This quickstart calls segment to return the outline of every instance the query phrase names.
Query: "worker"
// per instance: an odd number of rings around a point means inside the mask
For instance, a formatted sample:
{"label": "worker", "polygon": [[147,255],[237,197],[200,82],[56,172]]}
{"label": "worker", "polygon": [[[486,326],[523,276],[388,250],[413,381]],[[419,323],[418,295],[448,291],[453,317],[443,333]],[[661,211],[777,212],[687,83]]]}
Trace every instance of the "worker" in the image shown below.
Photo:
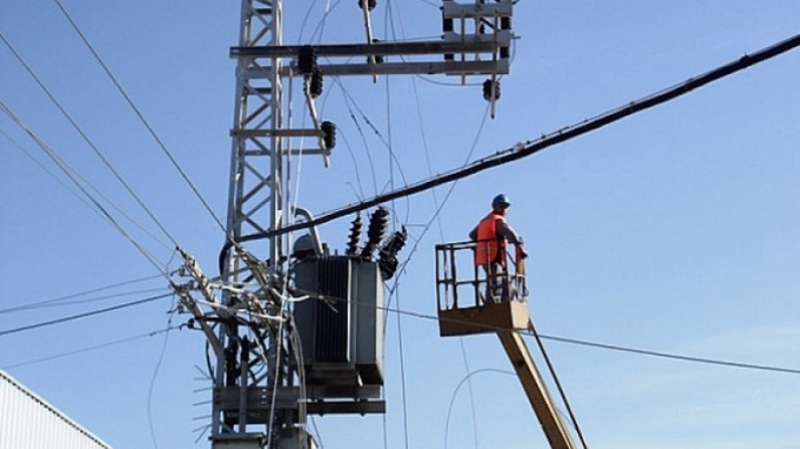
{"label": "worker", "polygon": [[510,300],[507,261],[507,246],[509,242],[516,246],[516,254],[518,258],[526,258],[527,256],[522,239],[506,221],[505,217],[510,204],[507,195],[499,194],[492,200],[492,211],[484,218],[478,224],[469,234],[470,239],[476,243],[475,252],[475,264],[482,266],[487,276],[487,291],[485,300],[495,302],[506,301]]}

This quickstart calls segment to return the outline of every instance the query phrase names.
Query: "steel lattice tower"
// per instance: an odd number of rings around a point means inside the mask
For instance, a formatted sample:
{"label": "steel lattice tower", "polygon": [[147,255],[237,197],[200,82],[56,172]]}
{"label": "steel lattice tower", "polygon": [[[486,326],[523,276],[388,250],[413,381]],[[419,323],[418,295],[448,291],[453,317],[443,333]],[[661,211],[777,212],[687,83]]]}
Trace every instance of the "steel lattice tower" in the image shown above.
{"label": "steel lattice tower", "polygon": [[[204,275],[192,256],[181,250],[186,262],[182,271],[194,280],[184,284],[173,283],[183,310],[195,315],[189,324],[203,329],[209,343],[213,390],[210,440],[214,449],[315,449],[315,443],[305,429],[307,412],[323,414],[337,408],[339,413],[383,413],[383,401],[336,404],[323,409],[324,389],[314,392],[312,403],[304,385],[301,340],[292,323],[292,309],[289,305],[288,238],[279,233],[300,211],[286,211],[284,176],[291,155],[322,155],[326,165],[335,141],[335,124],[319,122],[314,105],[314,76],[368,76],[408,74],[489,75],[482,95],[493,104],[499,95],[496,76],[508,73],[512,0],[501,0],[487,5],[481,0],[462,5],[450,0],[442,0],[442,40],[410,43],[375,42],[372,36],[368,6],[376,6],[368,0],[361,1],[366,31],[366,43],[285,47],[282,40],[283,26],[282,0],[242,0],[239,45],[231,49],[231,56],[237,59],[235,100],[229,180],[227,238],[220,259],[221,279],[212,281]],[[311,129],[288,129],[284,122],[284,81],[295,77],[304,79],[304,95],[313,124]],[[301,151],[292,150],[292,138],[313,137],[320,148]],[[317,64],[316,57],[326,57],[327,65]],[[220,300],[213,291],[222,291]]]}

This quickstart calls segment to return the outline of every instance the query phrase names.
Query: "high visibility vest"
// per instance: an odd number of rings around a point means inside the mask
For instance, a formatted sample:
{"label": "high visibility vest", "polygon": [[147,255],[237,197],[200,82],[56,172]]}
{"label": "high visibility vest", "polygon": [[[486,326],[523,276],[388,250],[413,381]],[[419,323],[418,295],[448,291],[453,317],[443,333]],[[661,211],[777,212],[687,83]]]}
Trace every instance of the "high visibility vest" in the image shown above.
{"label": "high visibility vest", "polygon": [[502,266],[506,267],[506,239],[497,234],[497,221],[506,222],[503,216],[492,212],[483,219],[478,225],[477,230],[475,256],[475,265],[485,265],[493,262],[500,263]]}

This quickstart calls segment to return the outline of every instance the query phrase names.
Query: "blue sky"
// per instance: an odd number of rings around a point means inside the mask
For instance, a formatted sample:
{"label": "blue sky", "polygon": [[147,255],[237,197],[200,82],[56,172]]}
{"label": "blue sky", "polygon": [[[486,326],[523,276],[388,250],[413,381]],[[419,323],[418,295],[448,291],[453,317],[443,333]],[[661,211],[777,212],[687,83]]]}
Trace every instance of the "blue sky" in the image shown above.
{"label": "blue sky", "polygon": [[[505,192],[512,200],[509,219],[526,240],[530,253],[531,315],[543,334],[700,357],[793,368],[800,367],[796,342],[800,334],[800,214],[799,210],[800,54],[795,50],[653,109],[525,159],[460,181],[427,232],[425,226],[450,186],[392,203],[394,225],[407,224],[415,250],[392,300],[399,309],[435,315],[433,244],[464,239],[496,193]],[[317,158],[304,158],[291,195],[315,214],[416,181],[604,112],[796,34],[800,5],[793,1],[608,2],[520,0],[512,26],[517,36],[510,76],[504,77],[495,120],[487,119],[478,77],[459,87],[456,78],[417,77],[327,79],[318,108],[339,126],[339,144],[327,170]],[[184,329],[144,336],[169,327],[171,297],[66,323],[0,336],[0,367],[116,448],[188,448],[209,446],[200,433],[210,411],[202,334]],[[547,346],[591,448],[795,448],[800,440],[800,376],[667,360],[548,341]],[[61,1],[219,218],[226,212],[234,90],[234,61],[227,56],[238,35],[239,2]],[[29,157],[65,179],[20,128],[0,114],[0,199],[0,267],[7,289],[0,306],[0,332],[169,292],[167,282],[131,243]],[[496,339],[492,336],[440,339],[435,321],[389,314],[386,351],[388,415],[316,418],[323,447],[380,447],[387,438],[389,447],[444,447],[458,447],[545,447],[546,443],[523,394]],[[196,256],[207,272],[214,274],[223,234],[75,34],[54,1],[11,1],[0,3],[0,30],[179,244]],[[24,123],[101,192],[157,238],[153,238],[122,217],[119,221],[163,267],[178,268],[171,244],[58,111],[5,45],[0,47],[0,98]],[[286,44],[316,42],[341,43],[363,41],[359,10],[353,1],[297,1],[284,3]],[[441,28],[437,2],[425,0],[381,1],[373,14],[377,36],[386,39],[437,38]],[[344,250],[349,218],[320,226],[322,237],[335,249]],[[25,311],[6,310],[122,283],[128,284]],[[471,388],[455,388],[472,371]],[[178,314],[170,323],[176,327],[188,318]],[[302,122],[302,102],[296,102],[297,122]],[[140,336],[132,341],[82,350]]]}

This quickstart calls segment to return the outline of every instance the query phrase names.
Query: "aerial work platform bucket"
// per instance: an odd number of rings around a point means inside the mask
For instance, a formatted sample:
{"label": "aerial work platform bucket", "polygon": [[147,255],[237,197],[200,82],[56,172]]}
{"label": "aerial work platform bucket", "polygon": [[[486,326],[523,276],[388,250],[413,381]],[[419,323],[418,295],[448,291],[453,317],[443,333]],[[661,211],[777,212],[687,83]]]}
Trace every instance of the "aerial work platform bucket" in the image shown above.
{"label": "aerial work platform bucket", "polygon": [[457,242],[436,245],[436,272],[438,317],[441,336],[452,336],[494,332],[509,330],[524,330],[528,328],[529,319],[528,312],[524,260],[518,253],[513,257],[507,256],[509,269],[502,270],[475,264],[474,254],[477,246],[476,242]]}

